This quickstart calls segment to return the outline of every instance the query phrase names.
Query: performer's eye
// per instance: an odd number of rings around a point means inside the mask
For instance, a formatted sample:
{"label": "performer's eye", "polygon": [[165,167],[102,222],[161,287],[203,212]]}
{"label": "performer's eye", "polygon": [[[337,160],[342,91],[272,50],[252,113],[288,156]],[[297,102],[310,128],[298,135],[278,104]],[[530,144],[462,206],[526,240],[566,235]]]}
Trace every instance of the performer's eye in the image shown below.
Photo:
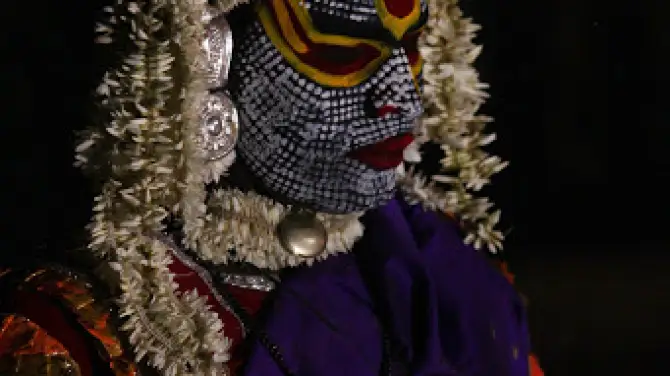
{"label": "performer's eye", "polygon": [[354,46],[344,46],[325,44],[319,44],[313,45],[311,51],[307,54],[301,55],[301,59],[305,62],[325,72],[333,74],[346,74],[362,70],[380,56],[380,51],[375,47],[362,42]]}
{"label": "performer's eye", "polygon": [[332,46],[323,46],[318,50],[319,57],[323,60],[328,61],[335,64],[341,64],[346,65],[354,63],[360,59],[364,58],[365,52],[362,48],[354,47]]}

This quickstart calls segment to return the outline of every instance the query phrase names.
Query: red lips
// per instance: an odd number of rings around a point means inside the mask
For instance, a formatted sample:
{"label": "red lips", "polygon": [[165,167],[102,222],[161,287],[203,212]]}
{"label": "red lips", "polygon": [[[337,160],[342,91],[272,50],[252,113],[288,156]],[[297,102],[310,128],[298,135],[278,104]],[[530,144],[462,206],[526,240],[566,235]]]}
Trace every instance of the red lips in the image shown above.
{"label": "red lips", "polygon": [[403,151],[415,138],[410,134],[405,134],[386,139],[378,143],[360,148],[351,152],[349,156],[377,170],[385,170],[394,168],[401,164],[403,160]]}
{"label": "red lips", "polygon": [[[403,151],[414,139],[413,135],[409,134],[404,134],[385,139],[375,144],[362,147],[349,153],[349,157],[357,160],[371,167],[376,170],[386,170],[394,168],[400,165],[403,160]],[[398,113],[397,107],[391,106],[385,106],[377,110],[378,117],[382,117],[390,113]]]}

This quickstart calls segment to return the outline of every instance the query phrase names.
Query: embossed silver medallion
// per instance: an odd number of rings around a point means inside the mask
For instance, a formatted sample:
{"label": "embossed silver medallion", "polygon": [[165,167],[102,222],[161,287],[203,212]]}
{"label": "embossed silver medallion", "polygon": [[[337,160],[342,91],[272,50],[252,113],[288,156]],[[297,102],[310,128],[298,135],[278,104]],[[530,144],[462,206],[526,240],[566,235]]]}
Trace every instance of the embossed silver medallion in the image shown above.
{"label": "embossed silver medallion", "polygon": [[233,42],[231,29],[223,14],[217,15],[209,8],[205,13],[203,21],[206,23],[205,30],[205,36],[202,47],[207,61],[207,83],[209,88],[212,89],[223,87],[226,83],[228,73],[232,56],[232,50]]}
{"label": "embossed silver medallion", "polygon": [[202,106],[200,113],[200,121],[201,125],[198,141],[206,159],[209,160],[217,160],[223,158],[231,152],[234,148],[238,137],[239,127],[239,122],[238,113],[232,101],[225,92],[217,92],[208,95]]}

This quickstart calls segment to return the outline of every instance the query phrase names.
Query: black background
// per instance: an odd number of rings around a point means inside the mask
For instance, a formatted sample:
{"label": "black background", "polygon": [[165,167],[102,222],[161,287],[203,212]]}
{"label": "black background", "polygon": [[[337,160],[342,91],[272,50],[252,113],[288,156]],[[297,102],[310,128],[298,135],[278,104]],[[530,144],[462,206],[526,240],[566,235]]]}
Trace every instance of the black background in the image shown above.
{"label": "black background", "polygon": [[667,151],[670,138],[667,86],[669,82],[666,57],[670,49],[670,37],[663,14],[667,14],[668,1],[646,0],[635,2],[591,0],[547,0],[464,1],[465,9],[484,27],[478,40],[485,45],[479,64],[483,79],[491,84],[491,98],[485,110],[497,119],[494,128],[500,137],[495,149],[513,163],[497,180],[492,193],[505,212],[505,222],[512,228],[506,250],[521,287],[530,299],[529,310],[534,344],[548,375],[666,375],[665,355],[670,349],[669,301],[670,293],[667,216],[668,206],[667,184],[670,162]]}
{"label": "black background", "polygon": [[[490,192],[504,212],[504,226],[511,231],[505,251],[528,299],[535,346],[548,375],[642,375],[667,373],[661,368],[670,345],[669,304],[667,198],[669,119],[667,104],[668,62],[667,1],[537,0],[482,1],[463,0],[464,9],[485,27],[477,40],[486,46],[478,64],[484,81],[491,83],[491,99],[483,111],[497,118],[492,127],[500,137],[493,150],[513,163],[497,178]],[[94,14],[102,0],[20,1],[8,0],[0,13],[2,120],[2,257],[14,257],[42,247],[57,252],[73,245],[71,234],[86,223],[90,196],[82,177],[72,166],[73,131],[85,125],[91,112],[90,92],[101,72],[91,43]]]}

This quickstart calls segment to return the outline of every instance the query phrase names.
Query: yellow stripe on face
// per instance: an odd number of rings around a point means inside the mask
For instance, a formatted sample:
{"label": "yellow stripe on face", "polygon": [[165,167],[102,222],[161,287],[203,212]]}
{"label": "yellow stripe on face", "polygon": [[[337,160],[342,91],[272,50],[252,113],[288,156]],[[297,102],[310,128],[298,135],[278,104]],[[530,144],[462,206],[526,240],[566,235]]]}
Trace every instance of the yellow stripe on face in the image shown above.
{"label": "yellow stripe on face", "polygon": [[[328,35],[318,32],[312,25],[311,19],[304,9],[298,8],[294,1],[287,1],[300,25],[293,25],[289,14],[290,10],[286,8],[283,0],[271,0],[279,25],[275,21],[272,11],[266,4],[259,2],[256,9],[261,23],[270,40],[291,66],[314,81],[326,86],[343,88],[359,85],[371,76],[382,63],[387,60],[392,50],[381,42],[337,35]],[[362,43],[368,44],[379,51],[379,56],[367,64],[361,69],[355,72],[339,75],[325,72],[304,62],[299,55],[309,52],[309,46],[300,40],[294,26],[300,26],[308,39],[313,43],[353,48]]]}
{"label": "yellow stripe on face", "polygon": [[413,76],[415,79],[418,78],[419,74],[420,74],[423,67],[423,60],[421,56],[419,56],[417,60],[411,67],[412,72]]}
{"label": "yellow stripe on face", "polygon": [[[288,3],[310,41],[320,44],[328,44],[346,47],[354,47],[361,43],[365,43],[371,45],[380,50],[388,48],[384,44],[378,41],[367,39],[344,36],[344,35],[323,34],[314,28],[310,15],[304,7],[299,6],[295,0],[287,0]],[[272,0],[273,4],[283,2],[283,0]]]}
{"label": "yellow stripe on face", "polygon": [[395,38],[399,40],[407,31],[407,30],[418,22],[421,16],[421,4],[419,0],[413,0],[413,7],[411,11],[407,16],[400,18],[392,14],[387,8],[385,0],[375,0],[375,4],[380,19],[385,28],[390,31]]}
{"label": "yellow stripe on face", "polygon": [[420,88],[419,81],[419,77],[423,68],[423,60],[420,54],[416,62],[411,67],[413,81],[417,92],[421,94],[422,94]]}
{"label": "yellow stripe on face", "polygon": [[281,31],[285,39],[293,50],[300,54],[304,54],[308,52],[308,46],[299,38],[297,33],[291,20],[287,9],[282,1],[273,1],[273,5],[275,10]]}

